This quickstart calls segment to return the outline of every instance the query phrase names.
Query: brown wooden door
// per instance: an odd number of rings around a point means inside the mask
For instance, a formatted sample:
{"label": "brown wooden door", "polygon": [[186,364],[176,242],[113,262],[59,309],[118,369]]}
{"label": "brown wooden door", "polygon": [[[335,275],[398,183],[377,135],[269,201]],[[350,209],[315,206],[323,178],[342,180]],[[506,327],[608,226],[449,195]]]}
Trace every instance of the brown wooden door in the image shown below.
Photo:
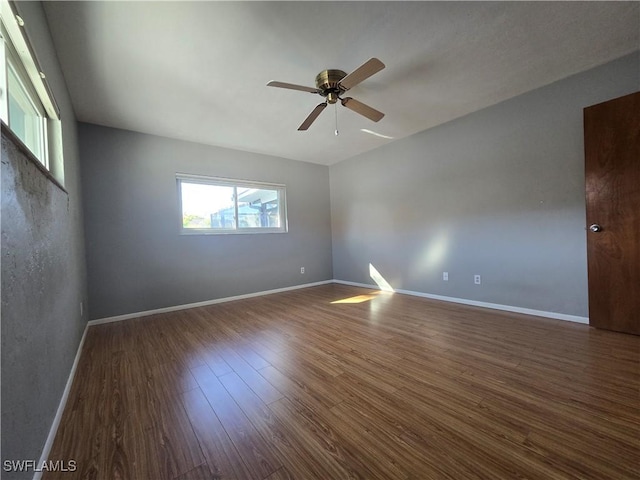
{"label": "brown wooden door", "polygon": [[599,328],[640,335],[640,92],[625,96],[584,109],[587,230],[588,274],[589,292],[589,325]]}

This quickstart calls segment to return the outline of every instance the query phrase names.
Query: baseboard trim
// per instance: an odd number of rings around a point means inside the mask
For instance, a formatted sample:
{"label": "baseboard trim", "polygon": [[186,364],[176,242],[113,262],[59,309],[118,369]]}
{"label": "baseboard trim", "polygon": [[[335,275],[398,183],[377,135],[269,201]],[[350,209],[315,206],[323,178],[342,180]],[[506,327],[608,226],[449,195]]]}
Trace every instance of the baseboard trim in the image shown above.
{"label": "baseboard trim", "polygon": [[[49,455],[55,439],[68,398],[70,391],[80,359],[83,346],[87,333],[89,325],[87,323],[83,332],[66,384],[46,441],[42,451],[38,465],[41,465],[49,459]],[[40,480],[43,474],[43,471],[36,471],[33,476],[33,480]]]}
{"label": "baseboard trim", "polygon": [[[367,284],[336,279],[328,280],[257,292],[199,302],[168,307],[92,320],[88,321],[88,326],[121,321],[135,318],[205,306],[273,294],[305,288],[335,283],[371,289],[380,290],[377,285]],[[544,311],[520,307],[472,300],[454,297],[444,296],[409,290],[397,289],[396,293],[466,305],[511,312],[584,324],[589,324],[589,318],[555,312]]]}
{"label": "baseboard trim", "polygon": [[97,319],[88,321],[89,326],[120,321],[147,316],[157,314],[166,313],[193,308],[211,305],[273,294],[322,285],[333,283],[334,279],[310,283],[257,292],[199,302],[174,306],[151,310]]}
{"label": "baseboard trim", "polygon": [[[398,289],[394,292],[408,295],[466,305],[505,311],[516,313],[567,321],[585,324],[589,323],[588,317],[584,317],[554,312],[543,311],[513,306],[471,300],[460,298],[437,295],[408,290]],[[334,279],[333,282],[335,283],[377,290],[381,289],[376,285],[366,284]]]}

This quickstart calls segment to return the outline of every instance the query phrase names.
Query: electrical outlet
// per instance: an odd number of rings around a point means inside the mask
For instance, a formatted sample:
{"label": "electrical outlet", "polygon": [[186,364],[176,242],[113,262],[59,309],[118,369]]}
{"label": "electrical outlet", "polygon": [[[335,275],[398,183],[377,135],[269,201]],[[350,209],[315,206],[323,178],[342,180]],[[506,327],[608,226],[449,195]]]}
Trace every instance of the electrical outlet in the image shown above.
{"label": "electrical outlet", "polygon": [[479,285],[481,284],[481,275],[474,275],[474,284]]}
{"label": "electrical outlet", "polygon": [[448,279],[448,272],[443,272],[442,276],[442,280],[444,281],[448,281],[449,277]]}
{"label": "electrical outlet", "polygon": [[301,267],[300,269],[300,273],[303,274],[305,273],[305,267]]}

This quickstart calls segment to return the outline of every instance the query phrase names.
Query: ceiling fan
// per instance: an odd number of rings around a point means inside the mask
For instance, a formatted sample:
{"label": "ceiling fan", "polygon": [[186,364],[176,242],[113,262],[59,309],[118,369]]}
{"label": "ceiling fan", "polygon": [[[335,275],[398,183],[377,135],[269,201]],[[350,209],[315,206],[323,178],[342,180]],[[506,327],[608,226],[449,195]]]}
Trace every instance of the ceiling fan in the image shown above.
{"label": "ceiling fan", "polygon": [[372,58],[349,74],[339,70],[331,69],[320,72],[315,78],[316,88],[276,81],[270,81],[267,86],[297,90],[320,95],[326,98],[325,102],[317,105],[308,117],[303,122],[297,130],[302,131],[307,130],[328,104],[334,104],[340,101],[342,105],[371,120],[377,122],[384,117],[383,113],[361,102],[350,97],[343,98],[342,95],[350,89],[386,67],[378,58]]}

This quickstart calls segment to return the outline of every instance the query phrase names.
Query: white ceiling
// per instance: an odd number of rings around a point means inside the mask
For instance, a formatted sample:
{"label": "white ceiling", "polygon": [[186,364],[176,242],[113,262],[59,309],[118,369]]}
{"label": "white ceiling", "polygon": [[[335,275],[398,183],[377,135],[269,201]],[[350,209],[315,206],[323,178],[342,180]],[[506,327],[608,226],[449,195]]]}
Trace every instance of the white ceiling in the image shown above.
{"label": "white ceiling", "polygon": [[[86,122],[310,162],[332,164],[392,141],[364,133],[361,128],[399,139],[622,56],[640,48],[640,2],[102,2],[84,2],[45,2],[45,9],[78,119]],[[387,68],[352,89],[348,94],[387,114],[378,124],[338,105],[339,137],[334,136],[335,114],[331,105],[305,133],[296,129],[322,98],[309,93],[265,87],[270,80],[313,86],[316,73],[331,67],[349,72],[373,56],[385,62]]]}

